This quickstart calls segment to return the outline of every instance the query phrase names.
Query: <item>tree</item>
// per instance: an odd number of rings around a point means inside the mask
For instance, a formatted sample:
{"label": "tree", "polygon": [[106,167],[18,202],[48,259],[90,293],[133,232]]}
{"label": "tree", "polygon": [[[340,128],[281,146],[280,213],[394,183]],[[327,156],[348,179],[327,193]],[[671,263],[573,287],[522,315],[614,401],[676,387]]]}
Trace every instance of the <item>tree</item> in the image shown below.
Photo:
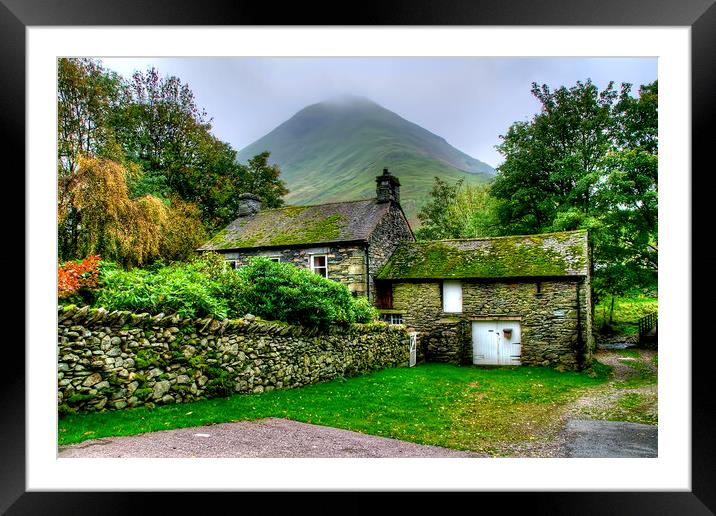
{"label": "tree", "polygon": [[541,111],[528,122],[517,122],[509,128],[498,149],[506,158],[489,192],[499,201],[497,213],[506,233],[531,233],[589,228],[593,247],[594,285],[596,295],[621,295],[636,286],[654,283],[658,267],[657,221],[658,201],[657,175],[658,165],[658,82],[642,85],[637,98],[631,95],[631,84],[622,84],[620,92],[615,92],[612,82],[601,92],[589,81],[570,88],[561,87],[553,92],[546,86],[532,85],[532,93],[541,103]]}
{"label": "tree", "polygon": [[[618,96],[611,83],[602,92],[589,80],[571,88],[561,87],[553,92],[547,85],[532,84],[532,94],[542,103],[541,111],[529,122],[518,122],[512,125],[497,148],[505,157],[491,190],[493,196],[503,201],[500,210],[501,221],[512,233],[532,233],[552,230],[554,221],[560,217],[560,229],[576,229],[580,222],[573,215],[589,216],[594,206],[592,199],[593,190],[601,174],[601,160],[611,147],[614,122],[612,112]],[[564,220],[571,220],[574,227],[564,228]],[[560,216],[560,212],[569,212],[569,217]]]}
{"label": "tree", "polygon": [[462,179],[459,179],[453,186],[437,177],[435,177],[433,187],[430,193],[430,201],[423,206],[418,214],[418,218],[421,222],[421,226],[415,233],[417,238],[423,240],[454,238],[454,235],[458,229],[450,225],[448,219],[448,209],[452,200],[453,200],[462,184]]}
{"label": "tree", "polygon": [[[161,191],[152,193],[164,196],[174,193],[185,199],[190,194],[191,186],[190,178],[200,159],[200,146],[212,127],[205,111],[197,106],[192,90],[176,76],[161,77],[157,69],[152,67],[146,73],[135,72],[128,87],[131,97],[116,118],[115,129],[125,154],[131,160],[140,165],[145,174],[145,181],[164,186]],[[163,179],[157,181],[157,175]]]}
{"label": "tree", "polygon": [[264,151],[249,160],[247,165],[242,172],[242,181],[245,192],[252,193],[258,196],[262,199],[262,206],[269,208],[275,208],[283,206],[284,202],[282,198],[288,191],[284,183],[280,178],[280,168],[277,164],[268,165],[268,159],[270,155],[270,151]]}
{"label": "tree", "polygon": [[430,199],[419,212],[418,217],[422,223],[421,227],[415,232],[417,238],[421,240],[439,239],[470,238],[500,234],[500,226],[496,215],[498,201],[489,195],[489,186],[472,185],[463,185],[463,180],[459,179],[455,184],[451,185],[435,176],[433,188],[430,194]]}
{"label": "tree", "polygon": [[60,256],[66,258],[99,254],[104,258],[130,263],[142,263],[148,255],[157,253],[159,242],[158,225],[156,221],[160,212],[153,198],[143,200],[140,204],[129,199],[126,181],[127,170],[119,164],[103,158],[80,158],[76,169],[60,179],[58,191],[58,233]]}
{"label": "tree", "polygon": [[600,213],[598,230],[594,234],[595,258],[595,291],[597,296],[612,295],[622,295],[634,287],[654,285],[657,281],[658,263],[658,82],[640,87],[638,99],[630,96],[630,85],[624,84],[615,112],[616,122],[614,148],[603,158],[604,174],[595,191],[596,206]]}
{"label": "tree", "polygon": [[263,153],[243,165],[236,162],[236,150],[210,133],[211,121],[204,110],[199,108],[190,87],[175,76],[162,77],[155,68],[135,73],[129,82],[113,72],[106,70],[98,60],[69,58],[60,60],[58,66],[58,215],[59,256],[63,259],[77,259],[94,253],[126,265],[143,264],[160,257],[166,260],[187,259],[205,239],[208,232],[226,224],[238,216],[238,194],[248,192],[258,194],[268,208],[282,205],[287,190],[281,180],[279,166],[268,164],[269,152]]}
{"label": "tree", "polygon": [[97,155],[120,160],[120,153],[111,124],[113,114],[123,100],[125,91],[120,76],[103,68],[101,64],[91,59],[82,59],[60,58],[58,62],[58,174],[62,176],[77,170],[79,156]]}

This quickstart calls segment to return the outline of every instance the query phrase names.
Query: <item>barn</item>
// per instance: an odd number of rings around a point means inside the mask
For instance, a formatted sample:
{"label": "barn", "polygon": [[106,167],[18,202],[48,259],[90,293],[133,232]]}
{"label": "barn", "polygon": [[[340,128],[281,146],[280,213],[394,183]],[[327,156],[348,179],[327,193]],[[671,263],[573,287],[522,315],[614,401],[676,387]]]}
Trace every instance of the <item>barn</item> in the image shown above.
{"label": "barn", "polygon": [[404,324],[418,335],[418,352],[424,360],[464,364],[491,365],[541,365],[567,369],[581,369],[591,362],[594,345],[591,326],[591,281],[588,234],[585,230],[531,235],[488,238],[410,242],[402,242],[375,277],[377,307]]}

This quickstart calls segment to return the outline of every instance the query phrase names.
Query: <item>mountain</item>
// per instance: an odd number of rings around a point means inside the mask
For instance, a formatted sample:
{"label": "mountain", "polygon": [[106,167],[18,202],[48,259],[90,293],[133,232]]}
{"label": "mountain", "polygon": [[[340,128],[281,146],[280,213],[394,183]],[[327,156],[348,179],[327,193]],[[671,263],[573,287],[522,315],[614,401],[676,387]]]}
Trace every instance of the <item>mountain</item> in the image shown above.
{"label": "mountain", "polygon": [[290,192],[285,198],[287,204],[306,205],[369,198],[375,196],[375,177],[387,168],[401,181],[401,203],[411,223],[417,223],[417,213],[428,198],[435,176],[452,183],[463,177],[466,184],[485,183],[496,174],[493,168],[451,146],[442,138],[363,97],[344,96],[306,107],[270,132],[238,153],[238,161],[243,162],[266,150],[271,152],[270,162],[278,164]]}

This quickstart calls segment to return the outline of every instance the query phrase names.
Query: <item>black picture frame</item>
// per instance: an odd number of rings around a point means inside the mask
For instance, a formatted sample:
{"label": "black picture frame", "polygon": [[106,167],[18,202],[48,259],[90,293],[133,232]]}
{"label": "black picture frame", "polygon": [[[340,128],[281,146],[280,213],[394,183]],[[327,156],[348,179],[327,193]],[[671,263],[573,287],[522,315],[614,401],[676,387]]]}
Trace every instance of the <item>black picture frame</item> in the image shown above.
{"label": "black picture frame", "polygon": [[[143,25],[459,25],[536,26],[687,26],[691,28],[692,76],[692,168],[698,175],[683,170],[684,180],[692,182],[692,235],[709,235],[709,199],[714,174],[708,149],[716,142],[713,116],[716,105],[716,7],[713,0],[582,0],[431,2],[427,0],[366,2],[340,13],[336,4],[298,2],[277,8],[273,3],[243,3],[235,1],[143,0],[69,0],[54,2],[43,0],[0,0],[0,51],[2,55],[0,81],[1,130],[6,155],[20,158],[14,170],[25,170],[24,155],[17,150],[24,148],[25,126],[25,29],[30,26]],[[692,489],[688,492],[594,492],[466,493],[483,507],[508,500],[509,509],[528,510],[532,514],[713,514],[716,509],[713,415],[715,408],[712,383],[713,346],[708,336],[692,342]],[[129,496],[125,493],[25,492],[25,352],[18,344],[3,349],[3,359],[15,365],[4,373],[0,399],[0,511],[9,514],[107,514],[146,513],[147,504],[158,500],[164,513],[189,507],[186,493],[146,493]],[[265,493],[236,493],[243,505],[258,500],[271,513],[289,507],[301,510],[303,493],[288,497]],[[713,281],[708,274],[699,274],[699,289],[692,289],[692,320],[708,321],[714,303],[709,298]],[[363,512],[377,509],[362,493],[343,493],[337,508],[333,503],[316,507],[312,499],[313,512]],[[707,247],[701,253],[692,248],[692,274],[716,269]],[[401,512],[426,507],[425,493],[415,493],[401,499]],[[212,499],[206,507],[220,510],[229,495],[205,492],[191,494],[192,498]],[[25,227],[15,223],[5,225],[11,243],[25,242]],[[18,245],[1,260],[6,267],[17,263],[24,250]],[[684,321],[686,339],[691,340],[691,321]],[[24,181],[12,191],[26,193]],[[452,499],[453,510],[460,510]]]}

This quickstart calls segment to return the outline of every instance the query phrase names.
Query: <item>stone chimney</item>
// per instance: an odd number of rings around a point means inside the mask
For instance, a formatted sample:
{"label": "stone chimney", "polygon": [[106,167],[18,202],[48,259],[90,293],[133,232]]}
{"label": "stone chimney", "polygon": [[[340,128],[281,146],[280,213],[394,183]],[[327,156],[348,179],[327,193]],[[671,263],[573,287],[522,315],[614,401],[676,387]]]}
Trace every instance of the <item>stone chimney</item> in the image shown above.
{"label": "stone chimney", "polygon": [[376,177],[377,189],[377,202],[382,203],[393,201],[399,204],[400,202],[400,182],[395,176],[391,175],[387,168],[383,169],[383,174]]}
{"label": "stone chimney", "polygon": [[253,194],[249,193],[243,193],[238,196],[239,201],[239,205],[238,216],[240,217],[251,216],[258,212],[261,208],[261,201],[259,197]]}

